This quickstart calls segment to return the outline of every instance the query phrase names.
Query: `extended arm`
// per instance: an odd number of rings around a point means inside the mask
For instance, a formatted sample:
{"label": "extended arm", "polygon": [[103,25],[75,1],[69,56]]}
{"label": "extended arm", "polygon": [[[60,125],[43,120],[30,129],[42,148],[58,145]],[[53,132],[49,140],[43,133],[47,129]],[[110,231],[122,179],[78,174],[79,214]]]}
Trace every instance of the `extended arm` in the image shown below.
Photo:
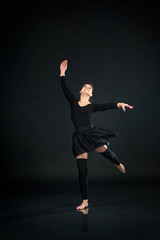
{"label": "extended arm", "polygon": [[98,104],[93,104],[93,108],[95,112],[98,111],[102,111],[110,109],[115,109],[120,108],[124,109],[122,110],[125,111],[125,107],[130,107],[128,108],[133,109],[134,107],[129,105],[125,103],[119,103],[113,102],[111,103],[102,104],[96,103]]}
{"label": "extended arm", "polygon": [[65,78],[65,72],[67,68],[67,60],[65,60],[61,63],[60,68],[60,80],[63,91],[64,94],[69,103],[71,103],[75,97],[71,92],[66,85]]}
{"label": "extended arm", "polygon": [[97,103],[93,104],[93,108],[95,112],[98,111],[104,111],[110,109],[117,109],[118,107],[117,108],[117,103],[113,102],[111,103],[104,103],[106,104]]}

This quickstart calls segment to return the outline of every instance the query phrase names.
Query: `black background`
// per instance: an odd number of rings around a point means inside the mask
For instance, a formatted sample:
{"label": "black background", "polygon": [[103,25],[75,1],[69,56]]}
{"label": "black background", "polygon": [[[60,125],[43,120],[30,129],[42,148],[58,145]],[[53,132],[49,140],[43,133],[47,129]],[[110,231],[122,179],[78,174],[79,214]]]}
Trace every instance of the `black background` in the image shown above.
{"label": "black background", "polygon": [[[65,179],[72,180],[78,177],[74,158],[71,149],[71,139],[74,129],[70,116],[70,107],[63,94],[59,78],[59,68],[61,61],[68,58],[68,68],[66,74],[67,85],[75,96],[79,97],[79,91],[84,83],[90,82],[94,85],[93,102],[105,103],[114,101],[127,103],[134,106],[133,110],[127,108],[125,112],[121,109],[95,113],[93,125],[120,132],[119,137],[110,140],[110,147],[118,156],[120,160],[125,166],[127,172],[124,178],[157,178],[160,172],[159,149],[159,125],[160,115],[159,111],[160,51],[160,19],[157,1],[133,1],[129,3],[113,3],[108,4],[100,1],[89,3],[76,2],[72,3],[59,1],[55,2],[35,2],[27,1],[22,3],[8,2],[3,4],[1,17],[2,31],[1,43],[2,57],[1,100],[1,162],[0,175],[2,180],[13,180],[17,179],[29,181],[42,180],[58,180]],[[123,177],[116,168],[107,160],[95,152],[91,152],[88,159],[89,179],[101,179],[106,178],[119,179]]]}

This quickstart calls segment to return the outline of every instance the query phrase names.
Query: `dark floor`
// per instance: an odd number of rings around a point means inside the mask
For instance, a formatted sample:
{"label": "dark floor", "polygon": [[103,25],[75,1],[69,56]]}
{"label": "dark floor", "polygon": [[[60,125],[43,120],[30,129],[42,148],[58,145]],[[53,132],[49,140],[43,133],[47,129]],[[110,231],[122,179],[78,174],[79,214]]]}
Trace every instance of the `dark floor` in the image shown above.
{"label": "dark floor", "polygon": [[117,181],[89,181],[89,202],[90,206],[87,212],[76,211],[76,206],[81,203],[81,200],[78,187],[77,182],[61,182],[47,183],[41,182],[27,183],[21,182],[15,184],[8,183],[2,196],[1,199],[1,218],[0,240],[17,240],[34,239],[38,240],[72,239],[105,239],[112,240],[127,239],[125,240],[138,239],[153,240],[160,239],[160,210],[159,203],[160,197],[158,180],[146,180]]}

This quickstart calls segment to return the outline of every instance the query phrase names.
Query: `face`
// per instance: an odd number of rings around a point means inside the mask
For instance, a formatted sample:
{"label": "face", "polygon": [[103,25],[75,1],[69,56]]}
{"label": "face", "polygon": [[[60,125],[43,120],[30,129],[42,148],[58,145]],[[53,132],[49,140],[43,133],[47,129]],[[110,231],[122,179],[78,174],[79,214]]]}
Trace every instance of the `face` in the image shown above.
{"label": "face", "polygon": [[81,93],[87,93],[91,98],[93,94],[92,93],[92,86],[89,84],[85,84],[82,88],[80,92]]}

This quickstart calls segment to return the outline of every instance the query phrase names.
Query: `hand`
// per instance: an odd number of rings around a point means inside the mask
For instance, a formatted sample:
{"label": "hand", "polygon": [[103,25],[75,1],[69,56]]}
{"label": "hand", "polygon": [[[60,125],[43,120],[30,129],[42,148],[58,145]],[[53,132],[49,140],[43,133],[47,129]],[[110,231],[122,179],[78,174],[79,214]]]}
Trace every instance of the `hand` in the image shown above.
{"label": "hand", "polygon": [[121,108],[122,106],[123,111],[125,111],[125,107],[127,107],[131,109],[135,108],[133,107],[135,106],[131,106],[125,103],[119,103],[117,104],[118,108]]}
{"label": "hand", "polygon": [[63,60],[60,66],[61,73],[62,71],[64,74],[67,68],[68,60],[64,60],[64,62]]}

